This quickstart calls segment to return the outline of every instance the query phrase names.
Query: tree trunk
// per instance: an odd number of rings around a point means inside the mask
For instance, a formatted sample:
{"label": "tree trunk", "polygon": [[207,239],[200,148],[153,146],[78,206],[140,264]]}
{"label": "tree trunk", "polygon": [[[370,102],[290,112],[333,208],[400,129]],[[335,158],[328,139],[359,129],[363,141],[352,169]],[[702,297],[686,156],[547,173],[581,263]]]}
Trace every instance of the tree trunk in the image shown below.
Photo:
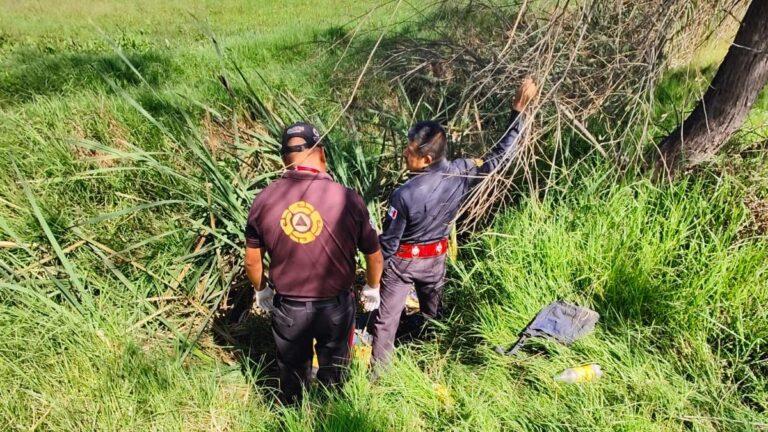
{"label": "tree trunk", "polygon": [[742,124],[761,90],[768,81],[768,0],[753,0],[747,10],[734,40],[703,98],[680,127],[674,131],[661,142],[656,167],[657,174],[662,174],[672,177],[682,168],[691,167],[709,159],[719,150]]}

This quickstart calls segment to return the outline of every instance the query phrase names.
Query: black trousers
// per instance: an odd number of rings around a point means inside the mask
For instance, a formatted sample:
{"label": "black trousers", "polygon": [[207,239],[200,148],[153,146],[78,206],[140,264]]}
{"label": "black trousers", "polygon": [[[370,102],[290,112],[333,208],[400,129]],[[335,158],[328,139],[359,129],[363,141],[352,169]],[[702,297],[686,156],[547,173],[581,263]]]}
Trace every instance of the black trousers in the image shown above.
{"label": "black trousers", "polygon": [[275,309],[272,314],[272,328],[277,350],[277,359],[280,372],[281,400],[285,403],[298,403],[302,396],[302,389],[308,385],[311,379],[313,351],[312,343],[314,339],[319,366],[317,378],[320,383],[327,386],[332,386],[342,381],[350,360],[350,348],[354,327],[355,307],[354,294],[350,291],[332,299],[310,302],[297,301],[275,296]]}

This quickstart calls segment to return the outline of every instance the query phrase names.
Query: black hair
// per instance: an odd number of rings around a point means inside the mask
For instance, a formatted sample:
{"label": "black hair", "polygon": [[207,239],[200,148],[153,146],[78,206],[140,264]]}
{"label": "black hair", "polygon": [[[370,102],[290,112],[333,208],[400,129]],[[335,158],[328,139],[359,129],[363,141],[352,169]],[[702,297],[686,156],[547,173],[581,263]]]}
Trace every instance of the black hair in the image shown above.
{"label": "black hair", "polygon": [[445,158],[447,153],[447,139],[445,130],[439,123],[432,121],[419,121],[408,131],[408,139],[410,144],[412,142],[417,144],[419,157],[431,156],[433,162],[438,162]]}

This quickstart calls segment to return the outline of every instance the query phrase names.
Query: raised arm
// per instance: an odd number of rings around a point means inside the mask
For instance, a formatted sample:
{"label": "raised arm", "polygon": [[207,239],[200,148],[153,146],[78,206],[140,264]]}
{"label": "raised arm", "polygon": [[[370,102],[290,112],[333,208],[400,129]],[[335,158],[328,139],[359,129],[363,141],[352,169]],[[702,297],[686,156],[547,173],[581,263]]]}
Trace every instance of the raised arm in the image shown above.
{"label": "raised arm", "polygon": [[482,163],[477,168],[477,174],[481,176],[489,174],[495,170],[507,154],[515,152],[517,147],[518,140],[524,125],[524,117],[518,110],[513,110],[511,114],[511,118],[504,135],[488,152],[482,159]]}
{"label": "raised arm", "polygon": [[511,117],[505,133],[502,137],[488,152],[484,158],[475,160],[465,159],[456,161],[457,164],[462,164],[468,173],[468,182],[473,185],[479,182],[483,176],[487,175],[494,171],[507,155],[516,151],[519,138],[525,126],[525,116],[523,112],[528,104],[537,96],[538,88],[531,78],[525,78],[518,89],[515,99],[513,103]]}

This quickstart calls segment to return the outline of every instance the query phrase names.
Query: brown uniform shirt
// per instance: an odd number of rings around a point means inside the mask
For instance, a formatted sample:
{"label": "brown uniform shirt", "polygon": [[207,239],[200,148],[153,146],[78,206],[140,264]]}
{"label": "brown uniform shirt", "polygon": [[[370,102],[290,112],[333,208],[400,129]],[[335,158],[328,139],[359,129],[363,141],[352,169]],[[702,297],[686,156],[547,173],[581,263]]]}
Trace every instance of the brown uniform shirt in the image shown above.
{"label": "brown uniform shirt", "polygon": [[351,288],[354,281],[356,250],[369,255],[379,250],[377,234],[371,223],[369,213],[360,195],[353,190],[333,181],[328,174],[301,170],[288,170],[277,180],[273,182],[256,196],[250,210],[245,231],[247,247],[262,248],[270,255],[269,276],[278,294],[294,298],[326,298],[336,296]]}

